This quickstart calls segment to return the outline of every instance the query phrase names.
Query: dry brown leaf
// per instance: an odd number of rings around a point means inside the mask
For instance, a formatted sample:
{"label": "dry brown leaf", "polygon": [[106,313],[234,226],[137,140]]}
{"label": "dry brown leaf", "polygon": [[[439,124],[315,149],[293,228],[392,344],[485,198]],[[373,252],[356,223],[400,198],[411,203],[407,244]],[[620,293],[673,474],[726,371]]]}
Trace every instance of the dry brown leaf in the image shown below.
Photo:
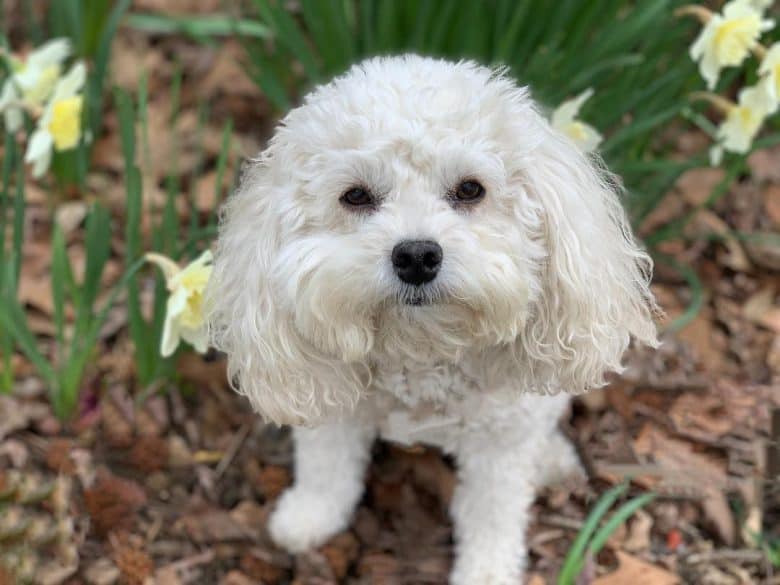
{"label": "dry brown leaf", "polygon": [[644,218],[638,232],[640,235],[645,236],[653,232],[682,214],[686,208],[685,202],[679,194],[673,191],[669,191],[661,200],[657,206]]}
{"label": "dry brown leaf", "polygon": [[352,533],[348,532],[344,532],[330,539],[327,544],[320,549],[321,553],[325,556],[336,578],[341,582],[345,579],[348,570],[352,562],[358,557],[359,551],[359,543]]}
{"label": "dry brown leaf", "polygon": [[753,294],[746,302],[743,306],[743,314],[746,319],[773,331],[780,334],[780,307],[775,304],[776,291],[774,286],[770,285]]}
{"label": "dry brown leaf", "polygon": [[752,153],[748,158],[748,162],[753,178],[762,181],[769,181],[780,182],[780,147],[775,146],[771,148],[759,150]]}
{"label": "dry brown leaf", "polygon": [[725,363],[723,353],[724,348],[717,343],[718,339],[713,322],[712,311],[709,307],[705,307],[697,314],[695,318],[678,333],[678,338],[690,346],[704,365],[708,372],[715,373],[720,371]]}
{"label": "dry brown leaf", "polygon": [[721,237],[723,245],[727,248],[727,254],[720,257],[721,263],[735,270],[744,272],[750,270],[751,264],[749,259],[742,245],[732,233],[730,226],[715,213],[707,209],[702,209],[695,215],[695,222],[689,225],[689,228],[706,236],[713,233]]}
{"label": "dry brown leaf", "polygon": [[195,511],[185,514],[176,522],[175,529],[182,532],[195,542],[205,544],[249,539],[253,536],[248,529],[237,521],[230,512],[219,509],[208,509]]}
{"label": "dry brown leaf", "polygon": [[53,315],[53,298],[52,294],[50,274],[41,274],[34,277],[24,270],[21,275],[17,297],[21,303],[32,306],[41,311],[47,315]]}
{"label": "dry brown leaf", "polygon": [[120,478],[105,470],[100,470],[93,485],[84,491],[84,500],[95,530],[99,535],[104,536],[110,531],[131,524],[139,508],[146,503],[146,496],[142,487],[133,481]]}
{"label": "dry brown leaf", "polygon": [[595,579],[592,585],[677,585],[681,583],[679,577],[660,567],[650,564],[622,551],[617,551],[618,569],[610,574]]}
{"label": "dry brown leaf", "polygon": [[733,544],[736,534],[735,522],[723,490],[728,486],[726,466],[725,462],[695,451],[691,442],[671,437],[665,432],[650,424],[646,423],[633,443],[634,449],[638,455],[652,460],[659,465],[663,471],[666,489],[674,491],[681,490],[697,496],[708,519],[724,542]]}
{"label": "dry brown leaf", "polygon": [[226,385],[227,381],[226,364],[225,360],[204,360],[203,356],[194,353],[188,352],[181,354],[177,361],[177,371],[183,378],[196,384],[201,387],[214,388],[220,388]]}
{"label": "dry brown leaf", "polygon": [[289,470],[283,466],[271,465],[267,465],[260,470],[256,478],[258,489],[268,501],[274,500],[279,497],[284,490],[291,482],[291,478]]}
{"label": "dry brown leaf", "polygon": [[771,184],[763,191],[764,208],[768,216],[776,227],[780,227],[780,184]]}
{"label": "dry brown leaf", "polygon": [[715,168],[705,167],[692,169],[682,174],[676,182],[675,188],[682,196],[686,202],[693,206],[703,205],[709,197],[714,189],[723,179],[725,175],[725,171],[720,168]]}
{"label": "dry brown leaf", "polygon": [[259,90],[247,74],[242,62],[245,58],[245,51],[238,41],[228,40],[221,45],[199,86],[199,94],[205,99],[213,98],[219,94],[229,93],[250,96],[259,96]]}
{"label": "dry brown leaf", "polygon": [[55,220],[62,230],[63,234],[67,237],[79,227],[87,215],[88,207],[85,201],[77,200],[79,201],[70,201],[62,203],[58,206],[55,212]]}
{"label": "dry brown leaf", "polygon": [[651,515],[643,510],[638,510],[629,523],[628,535],[622,544],[622,548],[629,552],[636,553],[645,551],[650,548],[650,543],[651,531],[653,527],[653,519]]}
{"label": "dry brown leaf", "polygon": [[84,576],[89,585],[112,585],[117,582],[120,576],[120,571],[109,558],[101,558],[91,564],[85,571]]}
{"label": "dry brown leaf", "polygon": [[141,77],[144,73],[156,75],[160,75],[160,69],[165,67],[172,68],[166,61],[162,52],[157,50],[151,50],[147,35],[129,30],[124,30],[125,34],[117,35],[112,45],[110,69],[112,73],[112,81],[121,88],[134,92],[138,89]]}

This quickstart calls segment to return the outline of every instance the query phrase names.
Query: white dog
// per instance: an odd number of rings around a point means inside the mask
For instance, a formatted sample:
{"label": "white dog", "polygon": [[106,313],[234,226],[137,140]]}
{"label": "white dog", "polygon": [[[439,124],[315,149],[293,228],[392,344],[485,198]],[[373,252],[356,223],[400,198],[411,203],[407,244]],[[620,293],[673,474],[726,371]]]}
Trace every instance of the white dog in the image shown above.
{"label": "white dog", "polygon": [[459,482],[452,504],[457,549],[452,584],[519,584],[526,560],[525,532],[535,487],[577,467],[574,451],[557,430],[557,420],[567,406],[568,395],[602,385],[605,372],[619,370],[621,356],[632,338],[654,345],[653,300],[648,288],[651,262],[632,237],[613,178],[549,125],[526,92],[503,74],[470,62],[453,63],[413,56],[367,60],[312,93],[282,121],[267,149],[252,164],[225,210],[207,299],[214,343],[228,354],[231,378],[257,411],[270,421],[295,425],[295,483],[280,500],[270,522],[270,535],[292,553],[318,546],[346,527],[362,493],[363,477],[374,437],[436,445],[457,458]]}

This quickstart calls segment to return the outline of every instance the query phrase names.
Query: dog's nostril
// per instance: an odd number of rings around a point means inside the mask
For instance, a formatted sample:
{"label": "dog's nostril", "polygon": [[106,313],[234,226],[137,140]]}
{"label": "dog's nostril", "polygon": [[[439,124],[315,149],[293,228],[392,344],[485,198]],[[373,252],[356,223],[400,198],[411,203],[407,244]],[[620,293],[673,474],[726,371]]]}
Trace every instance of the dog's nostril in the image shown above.
{"label": "dog's nostril", "polygon": [[413,257],[407,253],[400,253],[395,256],[393,260],[394,264],[397,268],[405,268],[411,265],[413,261]]}
{"label": "dog's nostril", "polygon": [[391,259],[396,273],[403,282],[417,286],[429,282],[435,278],[439,270],[443,255],[441,246],[433,240],[409,240],[401,242],[394,247],[391,255]]}
{"label": "dog's nostril", "polygon": [[431,251],[424,254],[423,259],[423,264],[428,268],[436,268],[441,261],[441,257],[438,253]]}

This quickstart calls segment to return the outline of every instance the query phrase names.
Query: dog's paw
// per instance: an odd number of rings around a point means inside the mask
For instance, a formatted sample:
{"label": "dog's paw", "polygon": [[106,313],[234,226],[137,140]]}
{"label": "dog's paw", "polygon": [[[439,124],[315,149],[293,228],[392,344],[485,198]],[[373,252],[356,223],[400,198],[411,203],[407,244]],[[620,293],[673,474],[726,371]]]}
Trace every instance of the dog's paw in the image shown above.
{"label": "dog's paw", "polygon": [[349,520],[348,515],[341,512],[332,500],[319,494],[292,489],[283,494],[270,518],[268,528],[271,538],[277,545],[294,554],[312,549],[324,543],[331,537],[345,528]]}
{"label": "dog's paw", "polygon": [[488,546],[486,542],[482,547],[468,551],[461,551],[456,556],[454,565],[449,579],[450,585],[521,585],[525,571],[526,555],[520,551],[513,551],[497,543],[496,547]]}
{"label": "dog's paw", "polygon": [[485,585],[520,585],[523,581],[522,577],[523,573],[519,571],[519,567],[490,567],[483,564],[469,566],[465,563],[457,563],[451,574],[449,579],[450,585],[472,585],[476,584]]}

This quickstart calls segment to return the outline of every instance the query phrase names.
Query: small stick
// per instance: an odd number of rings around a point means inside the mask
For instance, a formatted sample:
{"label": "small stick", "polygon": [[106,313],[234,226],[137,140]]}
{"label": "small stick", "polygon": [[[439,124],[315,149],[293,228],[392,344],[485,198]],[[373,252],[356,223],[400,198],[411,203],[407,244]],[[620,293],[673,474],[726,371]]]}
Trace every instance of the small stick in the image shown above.
{"label": "small stick", "polygon": [[244,423],[236,434],[234,438],[215,469],[215,481],[220,478],[237,454],[247,437],[249,433],[251,425],[247,423]]}

